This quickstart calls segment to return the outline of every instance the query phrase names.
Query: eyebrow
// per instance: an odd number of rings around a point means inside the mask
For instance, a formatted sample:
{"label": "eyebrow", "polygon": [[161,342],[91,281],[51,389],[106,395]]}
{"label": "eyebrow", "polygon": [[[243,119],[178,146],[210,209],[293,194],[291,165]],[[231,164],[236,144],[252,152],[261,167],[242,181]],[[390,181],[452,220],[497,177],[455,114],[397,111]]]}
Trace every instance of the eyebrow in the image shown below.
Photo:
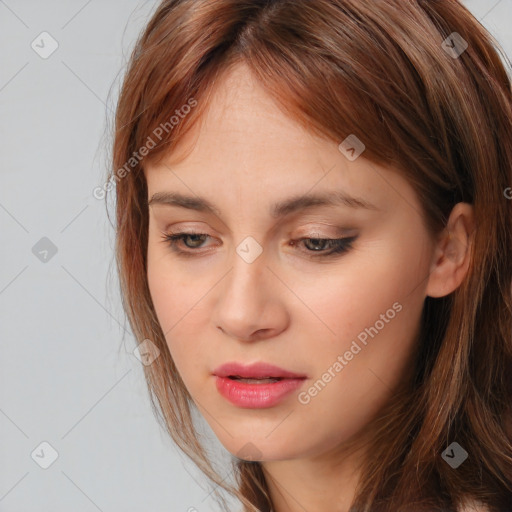
{"label": "eyebrow", "polygon": [[[376,206],[361,198],[351,196],[343,192],[336,191],[325,193],[294,196],[271,205],[270,212],[270,216],[274,218],[278,218],[286,216],[301,210],[323,206],[346,206],[352,208],[380,211]],[[198,211],[212,213],[220,217],[222,216],[221,211],[206,199],[198,196],[189,196],[174,192],[156,192],[148,202],[148,206],[159,205],[175,206]]]}

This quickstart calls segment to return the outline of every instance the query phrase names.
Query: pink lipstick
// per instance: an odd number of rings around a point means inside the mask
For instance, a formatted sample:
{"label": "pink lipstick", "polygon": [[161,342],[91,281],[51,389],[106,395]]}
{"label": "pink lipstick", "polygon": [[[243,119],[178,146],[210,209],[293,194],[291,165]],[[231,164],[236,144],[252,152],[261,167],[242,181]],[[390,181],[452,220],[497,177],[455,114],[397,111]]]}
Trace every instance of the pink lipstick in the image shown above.
{"label": "pink lipstick", "polygon": [[257,363],[249,365],[244,365],[240,363],[232,362],[220,366],[212,373],[216,378],[216,385],[218,392],[236,406],[247,408],[265,408],[275,406],[290,393],[302,385],[307,375],[292,372],[267,363]]}

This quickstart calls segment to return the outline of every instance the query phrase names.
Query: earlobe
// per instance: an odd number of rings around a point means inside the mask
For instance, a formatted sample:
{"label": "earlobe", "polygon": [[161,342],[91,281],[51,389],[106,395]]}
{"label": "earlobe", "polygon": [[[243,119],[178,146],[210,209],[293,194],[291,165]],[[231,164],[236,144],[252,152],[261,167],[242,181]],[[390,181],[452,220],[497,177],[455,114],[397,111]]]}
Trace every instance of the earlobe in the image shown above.
{"label": "earlobe", "polygon": [[475,227],[473,206],[467,203],[458,203],[452,210],[446,226],[436,244],[426,291],[426,295],[432,297],[442,297],[449,294],[459,287],[467,274],[471,258]]}

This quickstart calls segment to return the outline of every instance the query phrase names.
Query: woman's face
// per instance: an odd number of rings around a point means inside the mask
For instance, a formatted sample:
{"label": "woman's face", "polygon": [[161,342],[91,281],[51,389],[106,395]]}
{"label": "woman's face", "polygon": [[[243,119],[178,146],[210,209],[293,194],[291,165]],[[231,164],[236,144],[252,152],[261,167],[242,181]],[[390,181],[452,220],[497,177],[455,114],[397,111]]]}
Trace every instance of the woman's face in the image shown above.
{"label": "woman's face", "polygon": [[[243,67],[238,67],[219,84],[207,115],[183,147],[194,149],[179,161],[177,152],[163,163],[145,168],[150,204],[148,259],[148,281],[154,306],[175,364],[192,398],[220,441],[233,455],[269,461],[320,455],[355,437],[410,375],[434,247],[433,242],[422,221],[420,205],[410,185],[394,171],[370,163],[364,156],[340,151],[337,144],[313,136],[283,114]],[[286,379],[276,384],[246,384],[227,378],[219,380],[240,398],[234,403],[218,390],[216,368],[229,361],[247,365],[263,361],[304,377],[297,381]],[[360,199],[329,204],[302,203],[298,208],[275,208],[297,197],[322,196],[340,194]],[[156,199],[172,193],[192,198],[181,206]],[[173,250],[163,233],[197,233],[177,240]],[[337,246],[320,239],[350,239]],[[214,212],[198,206],[199,200],[212,204]],[[350,134],[340,133],[340,143]]]}

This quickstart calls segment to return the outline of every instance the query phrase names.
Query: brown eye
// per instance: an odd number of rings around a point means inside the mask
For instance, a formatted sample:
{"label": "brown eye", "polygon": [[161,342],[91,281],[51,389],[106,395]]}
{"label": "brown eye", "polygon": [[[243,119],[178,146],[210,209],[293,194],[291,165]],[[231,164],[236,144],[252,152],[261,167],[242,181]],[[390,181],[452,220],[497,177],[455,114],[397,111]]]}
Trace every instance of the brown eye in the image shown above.
{"label": "brown eye", "polygon": [[304,243],[305,247],[309,250],[315,251],[321,251],[327,247],[329,247],[328,242],[332,241],[328,239],[319,239],[309,238],[302,240],[306,243]]}
{"label": "brown eye", "polygon": [[[190,254],[191,251],[183,250],[180,247],[180,243],[183,243],[186,249],[190,249],[193,250],[201,247],[201,246],[209,235],[200,233],[162,233],[162,237],[163,241],[169,245],[173,251],[184,254]],[[190,244],[185,241],[189,240]]]}
{"label": "brown eye", "polygon": [[[311,257],[317,257],[328,256],[348,252],[352,247],[352,245],[357,236],[336,239],[310,238],[304,238],[292,242],[303,242],[307,252],[312,253],[318,253],[318,255],[312,254]],[[291,244],[295,246],[295,243]]]}
{"label": "brown eye", "polygon": [[[337,239],[319,238],[303,238],[291,241],[289,245],[296,246],[298,242],[302,242],[305,249],[301,252],[306,252],[309,257],[326,257],[347,252],[352,248],[352,244],[357,236]],[[164,242],[170,246],[172,250],[180,255],[187,256],[193,256],[194,252],[202,247],[207,238],[211,238],[209,235],[201,233],[162,233],[162,238]],[[182,243],[185,248],[182,248]]]}

